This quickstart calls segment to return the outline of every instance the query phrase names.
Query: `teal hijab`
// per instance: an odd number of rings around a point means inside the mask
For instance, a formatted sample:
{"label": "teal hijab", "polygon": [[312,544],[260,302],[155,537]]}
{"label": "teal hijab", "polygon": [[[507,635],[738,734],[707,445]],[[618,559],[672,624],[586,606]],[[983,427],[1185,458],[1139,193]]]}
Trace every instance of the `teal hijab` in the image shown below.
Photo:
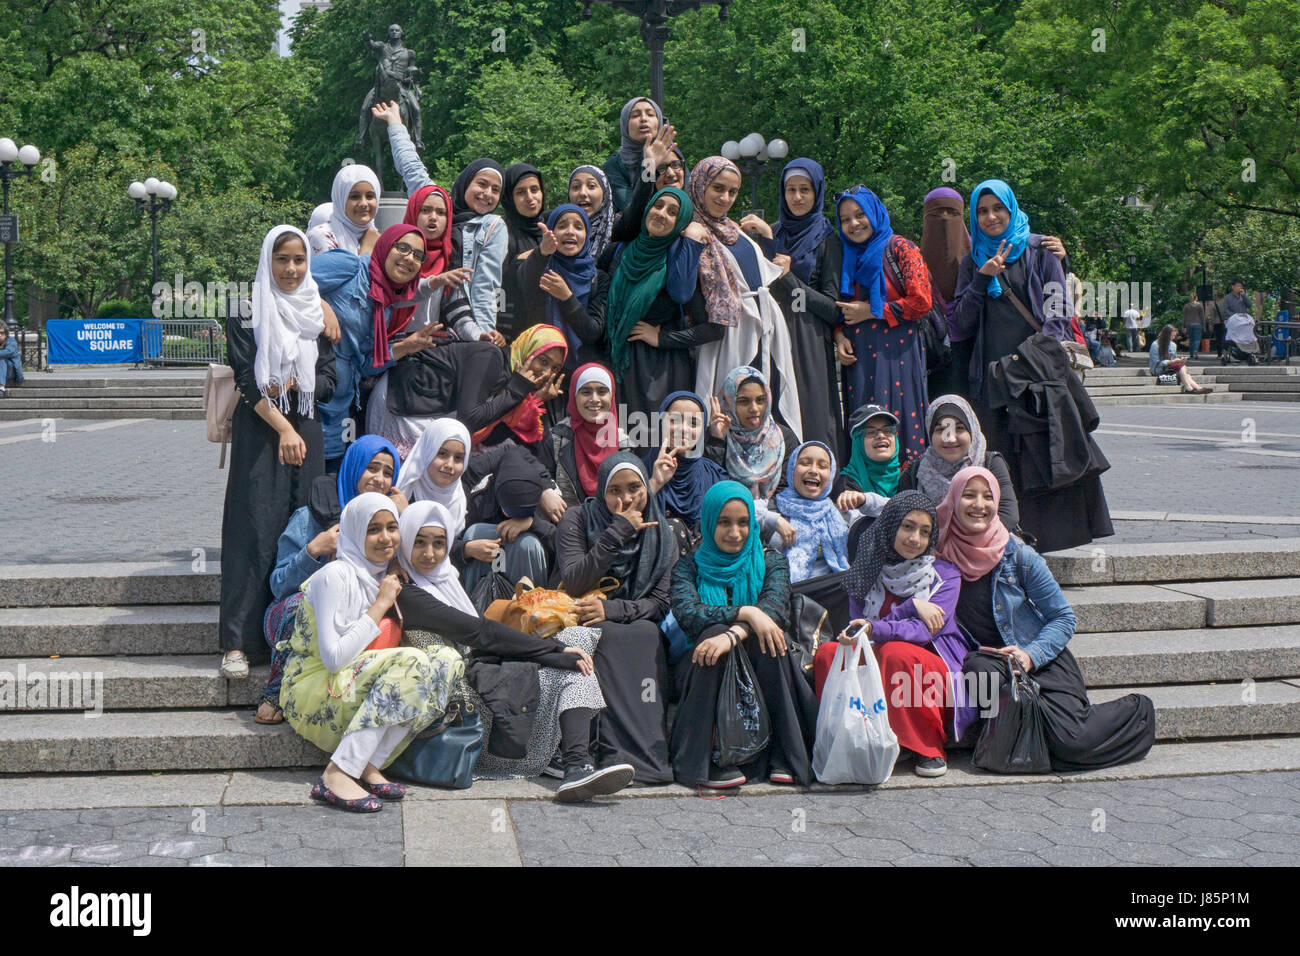
{"label": "teal hijab", "polygon": [[900,455],[901,443],[896,434],[894,455],[889,461],[881,462],[868,458],[865,452],[863,432],[868,422],[864,421],[850,433],[851,448],[849,464],[843,469],[843,474],[853,479],[864,492],[873,492],[890,498],[896,493],[900,476]]}
{"label": "teal hijab", "polygon": [[[700,513],[701,542],[695,554],[698,593],[705,604],[733,606],[754,606],[761,592],[766,572],[762,545],[751,492],[737,481],[725,481],[713,485],[704,496]],[[728,554],[719,549],[713,537],[723,507],[733,499],[745,503],[749,516],[749,534],[744,546],[735,554]],[[729,600],[726,591],[729,586],[732,591]]]}
{"label": "teal hijab", "polygon": [[[647,205],[639,236],[624,248],[611,278],[607,301],[607,332],[613,369],[620,378],[627,370],[630,360],[630,352],[627,339],[634,325],[645,317],[655,299],[666,283],[668,254],[672,245],[693,218],[693,205],[686,193],[675,187],[667,187],[654,193]],[[672,231],[664,237],[652,237],[646,229],[645,220],[657,199],[669,194],[679,202],[679,208]]]}

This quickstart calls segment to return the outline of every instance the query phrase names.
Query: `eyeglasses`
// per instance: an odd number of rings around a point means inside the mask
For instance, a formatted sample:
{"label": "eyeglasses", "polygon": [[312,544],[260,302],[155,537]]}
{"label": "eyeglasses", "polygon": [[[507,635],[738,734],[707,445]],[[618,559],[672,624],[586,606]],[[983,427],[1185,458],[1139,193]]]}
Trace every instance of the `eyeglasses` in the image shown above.
{"label": "eyeglasses", "polygon": [[662,166],[658,167],[657,171],[657,175],[662,175],[666,170],[683,171],[685,167],[683,163],[679,161],[672,161]]}
{"label": "eyeglasses", "polygon": [[892,437],[896,433],[893,427],[885,426],[887,427],[868,427],[864,429],[864,436],[869,439],[888,436]]}
{"label": "eyeglasses", "polygon": [[424,250],[417,249],[403,242],[397,242],[391,247],[393,252],[399,255],[421,263],[426,259],[426,254]]}

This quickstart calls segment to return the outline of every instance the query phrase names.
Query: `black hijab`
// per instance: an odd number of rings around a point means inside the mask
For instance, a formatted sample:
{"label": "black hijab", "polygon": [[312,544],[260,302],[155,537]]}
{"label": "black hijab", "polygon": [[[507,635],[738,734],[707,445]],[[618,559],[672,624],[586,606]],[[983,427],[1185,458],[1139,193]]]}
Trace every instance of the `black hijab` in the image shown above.
{"label": "black hijab", "polygon": [[532,516],[540,503],[542,494],[548,486],[543,482],[537,462],[525,450],[517,446],[512,446],[503,455],[494,477],[494,491],[498,506],[508,518],[520,518]]}
{"label": "black hijab", "polygon": [[609,596],[634,600],[643,599],[672,568],[678,556],[678,547],[655,497],[649,490],[649,475],[640,459],[630,452],[619,451],[605,459],[598,470],[596,494],[586,499],[582,506],[586,525],[588,543],[592,547],[615,518],[605,503],[605,494],[609,481],[616,470],[634,469],[646,486],[647,504],[643,514],[643,520],[654,524],[635,535],[622,546],[606,574],[617,579],[620,587]]}
{"label": "black hijab", "polygon": [[905,559],[893,548],[900,525],[908,513],[915,510],[926,511],[932,519],[932,530],[929,544],[923,556],[933,554],[939,527],[936,506],[922,491],[898,491],[886,504],[858,544],[849,570],[844,580],[844,589],[852,596],[861,601],[880,578],[884,566],[902,563]]}
{"label": "black hijab", "polygon": [[462,170],[454,182],[451,193],[452,205],[452,224],[459,226],[480,215],[468,206],[466,198],[467,188],[479,172],[486,168],[495,170],[503,181],[503,195],[505,191],[505,173],[499,163],[489,158],[480,158],[473,161]]}
{"label": "black hijab", "polygon": [[[501,202],[504,218],[512,234],[532,240],[531,246],[526,245],[525,248],[540,244],[543,237],[542,226],[545,204],[545,185],[541,172],[530,163],[517,163],[507,168],[504,173]],[[542,203],[536,216],[529,217],[521,214],[514,205],[513,191],[521,181],[530,176],[536,177],[542,189]]]}

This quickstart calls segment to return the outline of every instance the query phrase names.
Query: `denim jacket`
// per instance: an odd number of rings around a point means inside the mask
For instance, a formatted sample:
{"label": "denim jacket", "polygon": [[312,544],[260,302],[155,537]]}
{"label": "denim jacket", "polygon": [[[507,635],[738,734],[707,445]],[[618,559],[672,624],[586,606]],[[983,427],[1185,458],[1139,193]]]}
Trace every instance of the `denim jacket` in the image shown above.
{"label": "denim jacket", "polygon": [[1009,540],[993,580],[993,615],[1004,642],[1021,648],[1028,653],[1035,669],[1054,660],[1074,634],[1077,622],[1076,616],[1042,557],[1027,545],[1022,544],[1013,536]]}
{"label": "denim jacket", "polygon": [[[501,217],[493,214],[475,217],[462,225],[462,266],[473,270],[468,286],[468,295],[475,323],[480,334],[495,330],[497,322],[497,293],[501,286],[502,270],[507,251],[507,230]],[[405,127],[399,124],[389,126],[389,140],[395,167],[401,175],[409,195],[433,181],[418,154]],[[478,338],[458,323],[455,329],[459,337],[469,339]]]}

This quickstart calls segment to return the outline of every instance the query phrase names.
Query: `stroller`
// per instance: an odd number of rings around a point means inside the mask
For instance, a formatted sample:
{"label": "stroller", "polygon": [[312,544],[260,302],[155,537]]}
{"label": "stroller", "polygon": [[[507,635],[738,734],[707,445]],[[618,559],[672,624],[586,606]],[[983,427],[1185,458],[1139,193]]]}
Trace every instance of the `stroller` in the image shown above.
{"label": "stroller", "polygon": [[1260,348],[1255,331],[1255,322],[1248,313],[1235,313],[1226,319],[1223,347],[1220,357],[1221,365],[1229,365],[1234,359],[1251,366],[1257,365]]}

